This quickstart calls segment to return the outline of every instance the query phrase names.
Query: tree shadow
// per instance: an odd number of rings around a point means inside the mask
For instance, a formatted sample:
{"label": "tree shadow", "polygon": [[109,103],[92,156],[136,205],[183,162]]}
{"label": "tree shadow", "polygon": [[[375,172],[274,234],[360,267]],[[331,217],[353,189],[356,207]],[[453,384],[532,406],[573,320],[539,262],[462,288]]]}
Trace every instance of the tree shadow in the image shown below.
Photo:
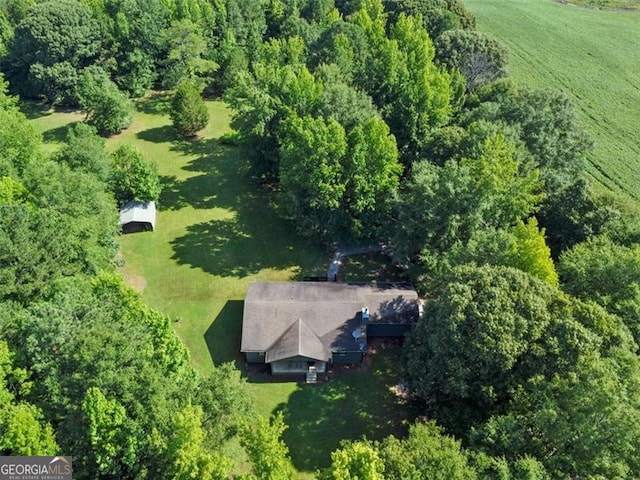
{"label": "tree shadow", "polygon": [[204,338],[212,360],[215,365],[219,365],[227,362],[234,362],[238,369],[242,363],[242,357],[240,353],[241,331],[244,301],[239,300],[230,300],[225,303],[223,308],[204,334]]}
{"label": "tree shadow", "polygon": [[169,125],[164,126],[152,128],[136,133],[136,137],[142,140],[154,143],[172,143],[180,140],[178,133],[173,126]]}
{"label": "tree shadow", "polygon": [[53,143],[55,142],[60,143],[66,142],[68,131],[81,122],[76,121],[71,123],[47,130],[48,131],[43,132],[42,137],[45,143]]}
{"label": "tree shadow", "polygon": [[378,352],[366,372],[354,367],[349,371],[338,371],[327,383],[317,386],[303,385],[291,395],[287,403],[278,406],[275,411],[282,411],[288,428],[282,436],[288,447],[293,464],[298,470],[312,472],[330,465],[330,453],[340,447],[341,440],[357,440],[365,436],[372,440],[379,440],[391,434],[404,435],[408,428],[408,424],[420,413],[417,407],[400,399],[390,388],[399,383],[399,349]]}
{"label": "tree shadow", "polygon": [[19,104],[20,109],[27,118],[31,120],[51,115],[55,112],[48,103],[43,101],[21,101]]}
{"label": "tree shadow", "polygon": [[162,115],[166,114],[170,111],[171,103],[173,96],[171,92],[167,91],[157,91],[135,101],[136,108],[137,110],[150,115]]}
{"label": "tree shadow", "polygon": [[248,165],[237,148],[221,145],[215,140],[193,140],[176,143],[172,148],[198,157],[182,168],[197,173],[182,181],[172,177],[163,177],[164,190],[161,200],[164,209],[176,210],[188,206],[198,209],[208,209],[219,208],[227,211],[228,215],[219,219],[187,226],[187,233],[171,242],[174,252],[173,259],[180,264],[187,264],[212,274],[222,276],[245,277],[266,268],[282,269],[295,266],[315,269],[320,261],[318,250],[291,233],[291,228],[280,219],[270,204],[269,193],[252,184],[248,174]]}

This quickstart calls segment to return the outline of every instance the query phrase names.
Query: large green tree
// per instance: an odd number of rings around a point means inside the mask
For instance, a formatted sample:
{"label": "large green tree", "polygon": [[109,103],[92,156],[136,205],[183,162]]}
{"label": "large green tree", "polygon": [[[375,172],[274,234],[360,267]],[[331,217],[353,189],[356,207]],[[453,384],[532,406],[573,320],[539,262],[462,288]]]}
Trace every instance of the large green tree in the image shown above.
{"label": "large green tree", "polygon": [[610,358],[600,358],[596,355],[588,355],[581,359],[575,371],[568,375],[558,374],[549,379],[534,377],[520,387],[504,413],[493,417],[473,434],[473,445],[493,454],[513,458],[525,453],[538,459],[545,467],[551,478],[569,478],[578,476],[588,478],[636,478],[640,473],[640,464],[635,447],[640,440],[640,386],[638,357],[627,350],[618,350]]}
{"label": "large green tree", "polygon": [[467,267],[457,268],[435,293],[436,298],[428,303],[423,316],[409,338],[406,348],[406,372],[416,393],[426,402],[427,411],[444,425],[463,433],[472,425],[481,423],[493,413],[502,411],[518,388],[537,374],[549,379],[556,375],[567,375],[575,370],[581,356],[594,351],[606,352],[613,345],[630,345],[620,329],[620,320],[607,314],[603,309],[583,304],[517,270],[503,267]]}
{"label": "large green tree", "polygon": [[153,163],[145,159],[141,152],[131,145],[122,145],[112,154],[113,164],[113,168],[109,183],[117,201],[121,205],[131,200],[144,201],[157,201],[161,191],[161,186],[157,171],[157,166]]}
{"label": "large green tree", "polygon": [[17,98],[8,95],[7,90],[8,84],[4,81],[4,77],[0,73],[0,176],[12,176],[20,179],[28,169],[30,164],[39,160],[39,150],[41,139],[18,106]]}
{"label": "large green tree", "polygon": [[419,423],[412,425],[407,438],[399,439],[393,436],[388,437],[381,442],[379,448],[381,457],[385,465],[384,478],[390,480],[420,480],[424,479],[443,480],[472,480],[476,478],[476,472],[470,464],[467,454],[462,448],[460,442],[444,434],[443,430],[432,421],[425,423]]}
{"label": "large green tree", "polygon": [[214,61],[207,58],[207,42],[198,25],[187,19],[177,21],[173,21],[170,27],[164,32],[165,40],[165,47],[167,51],[164,74],[162,84],[168,88],[174,88],[185,81],[200,81],[205,83],[218,66]]}
{"label": "large green tree", "polygon": [[384,474],[385,466],[377,449],[370,442],[359,441],[345,444],[339,449],[331,453],[332,462],[330,467],[319,475],[320,480],[382,480],[387,477]]}
{"label": "large green tree", "polygon": [[371,0],[364,3],[363,8],[353,16],[353,22],[362,28],[370,47],[355,77],[356,83],[368,93],[382,113],[397,141],[403,162],[409,164],[418,159],[433,130],[447,123],[452,113],[452,89],[450,76],[436,67],[433,61],[435,52],[431,39],[416,19],[401,14],[387,36],[385,16],[380,0]]}
{"label": "large green tree", "polygon": [[496,135],[484,141],[477,158],[464,158],[459,161],[450,160],[441,168],[424,161],[415,163],[410,180],[404,186],[398,206],[396,229],[392,239],[397,260],[411,268],[413,277],[420,283],[435,278],[443,265],[441,259],[457,244],[465,245],[480,232],[487,229],[505,229],[534,212],[541,197],[537,192],[540,186],[536,170],[522,176],[515,155],[515,146],[501,135]]}
{"label": "large green tree", "polygon": [[115,83],[111,81],[101,68],[90,68],[84,70],[78,81],[78,98],[81,108],[86,114],[86,122],[90,125],[94,126],[101,135],[111,135],[119,133],[132,123],[133,106],[127,95],[120,91]]}
{"label": "large green tree", "polygon": [[93,174],[99,179],[104,182],[108,180],[111,170],[111,160],[105,149],[105,144],[104,139],[98,136],[95,128],[85,123],[78,123],[68,129],[66,143],[62,147],[54,156],[57,161],[65,163],[71,168]]}
{"label": "large green tree", "polygon": [[334,231],[341,222],[341,203],[346,187],[346,180],[342,162],[347,150],[346,134],[343,128],[333,118],[328,120],[294,116],[284,122],[281,135],[280,164],[280,173],[281,195],[280,204],[287,216],[299,222],[299,229],[311,236],[324,236]]}
{"label": "large green tree", "polygon": [[634,335],[636,342],[640,342],[640,245],[625,246],[617,245],[606,237],[595,237],[577,245],[562,254],[558,267],[562,280],[562,288],[573,295],[586,301],[593,301],[622,318]]}
{"label": "large green tree", "polygon": [[284,423],[282,414],[280,413],[268,419],[260,417],[252,419],[251,423],[245,422],[241,430],[240,439],[241,444],[245,449],[251,462],[253,473],[256,479],[265,480],[290,480],[293,473],[287,447],[281,439],[281,435],[287,427]]}
{"label": "large green tree", "polygon": [[43,418],[41,410],[36,406],[16,397],[23,397],[29,393],[31,386],[31,382],[27,371],[14,365],[14,355],[10,350],[6,341],[0,339],[0,451],[4,455],[22,455],[26,456],[39,455],[54,455],[60,450],[55,441],[52,428]]}
{"label": "large green tree", "polygon": [[465,77],[468,92],[475,90],[479,85],[493,81],[500,77],[506,75],[505,67],[507,62],[507,50],[496,40],[479,31],[473,30],[450,30],[439,36],[436,42],[437,59],[441,63],[449,67],[458,69]]}
{"label": "large green tree", "polygon": [[23,96],[32,97],[44,96],[50,102],[77,106],[77,86],[81,70],[95,61],[101,47],[99,27],[88,7],[76,0],[61,0],[37,3],[30,7],[24,18],[16,28],[14,37],[10,44],[5,70],[12,87]]}

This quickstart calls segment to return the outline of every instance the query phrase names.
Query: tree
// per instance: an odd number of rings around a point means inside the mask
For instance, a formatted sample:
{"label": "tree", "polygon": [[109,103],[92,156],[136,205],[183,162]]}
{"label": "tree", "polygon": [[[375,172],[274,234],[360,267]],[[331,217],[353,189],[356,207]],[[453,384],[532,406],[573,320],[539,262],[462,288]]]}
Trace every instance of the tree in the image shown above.
{"label": "tree", "polygon": [[242,428],[240,438],[241,444],[246,450],[252,465],[252,470],[256,478],[262,480],[290,480],[293,472],[288,454],[288,449],[280,437],[286,428],[281,412],[267,420],[261,417],[254,418],[251,423],[245,423]]}
{"label": "tree", "polygon": [[82,267],[77,260],[73,247],[69,245],[64,219],[52,209],[34,209],[31,205],[5,204],[0,206],[0,298],[6,301],[10,299],[22,302],[27,302],[48,291],[52,282],[59,277],[81,271]]}
{"label": "tree", "polygon": [[120,89],[134,96],[140,96],[153,85],[157,77],[159,64],[164,57],[163,52],[163,37],[162,32],[169,26],[170,20],[169,2],[158,0],[133,0],[117,2],[106,2],[96,9],[96,15],[100,20],[104,46],[104,57],[111,59],[107,64],[113,79]]}
{"label": "tree", "polygon": [[513,231],[516,241],[514,248],[509,254],[510,259],[507,266],[512,266],[528,273],[555,287],[558,287],[558,277],[551,256],[550,250],[546,244],[544,234],[544,229],[539,230],[537,220],[533,217],[526,222],[518,221]]}
{"label": "tree", "polygon": [[346,80],[343,73],[334,65],[320,65],[315,72],[316,83],[320,83],[322,86],[317,108],[319,113],[326,118],[332,117],[346,129],[350,130],[358,124],[362,124],[374,117],[381,117],[367,94],[351,86]]}
{"label": "tree", "polygon": [[127,96],[111,81],[103,70],[99,68],[86,68],[79,79],[78,96],[80,105],[86,114],[86,120],[88,124],[94,126],[101,135],[111,135],[119,133],[130,125],[132,121],[133,107]]}
{"label": "tree", "polygon": [[410,427],[409,434],[406,439],[398,439],[393,436],[386,437],[379,445],[380,456],[385,465],[384,478],[390,480],[419,480],[423,479],[444,480],[472,480],[476,478],[476,474],[467,457],[467,452],[462,449],[460,442],[444,434],[443,429],[437,426],[432,420],[426,423],[416,423]]}
{"label": "tree", "polygon": [[368,442],[362,441],[348,443],[341,448],[331,453],[332,463],[330,467],[320,475],[320,480],[382,480],[386,478],[383,474],[385,467],[384,463],[375,447]]}
{"label": "tree", "polygon": [[112,154],[113,164],[113,168],[109,183],[117,201],[121,205],[131,200],[144,201],[157,201],[160,195],[161,187],[157,171],[157,167],[152,163],[146,160],[143,156],[136,148],[129,145],[122,145]]}
{"label": "tree", "polygon": [[4,9],[0,9],[0,58],[4,58],[7,52],[7,47],[10,41],[13,36],[13,28],[8,19]]}
{"label": "tree", "polygon": [[544,182],[544,189],[548,194],[552,194],[574,183],[585,170],[585,156],[591,147],[591,142],[584,130],[580,125],[570,100],[566,95],[556,91],[519,89],[507,79],[483,86],[477,89],[478,98],[481,102],[477,108],[473,108],[462,117],[462,124],[467,125],[475,121],[484,120],[491,122],[505,122],[519,131],[519,138],[533,157],[535,167],[540,169],[540,177]]}
{"label": "tree", "polygon": [[198,406],[187,405],[174,415],[173,424],[174,433],[169,442],[166,455],[171,462],[169,477],[175,480],[189,480],[195,478],[215,480],[224,480],[229,478],[228,471],[231,465],[229,460],[221,455],[208,451],[205,445],[207,439],[201,424],[203,413],[202,408]]}
{"label": "tree", "polygon": [[468,428],[485,420],[493,413],[501,411],[518,387],[537,374],[549,378],[574,371],[581,356],[594,351],[608,351],[612,344],[629,345],[620,329],[620,321],[601,310],[569,298],[560,292],[519,271],[503,267],[465,267],[457,268],[436,292],[436,299],[428,303],[422,318],[412,332],[406,345],[406,372],[416,393],[426,402],[428,411],[440,423],[463,435]]}
{"label": "tree", "polygon": [[[32,372],[32,387],[25,399],[42,409],[44,417],[54,425],[61,451],[74,451],[74,470],[80,478],[95,478],[100,475],[99,466],[128,478],[143,476],[162,478],[175,457],[167,458],[166,447],[176,433],[172,418],[188,403],[196,386],[197,377],[189,363],[187,351],[176,336],[167,318],[145,306],[146,310],[130,308],[131,302],[120,294],[123,290],[128,296],[137,295],[126,289],[123,282],[97,281],[95,285],[80,276],[51,284],[51,294],[45,299],[34,299],[23,308],[7,303],[0,304],[0,324],[7,341],[13,344],[22,337],[16,357],[20,359],[20,366]],[[99,388],[102,395],[93,390],[87,395],[89,387]]]}
{"label": "tree", "polygon": [[345,131],[332,117],[327,120],[293,116],[284,122],[279,138],[281,143],[280,154],[280,176],[281,193],[280,204],[286,217],[297,220],[299,230],[306,235],[324,237],[336,231],[342,220],[341,202],[346,189],[346,182],[342,161],[347,151],[347,143]]}
{"label": "tree", "polygon": [[209,113],[197,87],[191,82],[184,82],[177,88],[172,101],[172,107],[170,113],[174,126],[178,132],[184,136],[189,137],[195,136],[196,133],[207,125],[209,118]]}
{"label": "tree", "polygon": [[432,280],[442,268],[441,257],[458,243],[465,245],[480,231],[490,229],[507,229],[533,212],[541,198],[537,191],[540,186],[536,170],[521,176],[515,156],[515,146],[501,135],[496,135],[484,141],[478,157],[447,161],[442,169],[424,161],[418,162],[414,165],[412,176],[401,194],[398,210],[398,220],[392,242],[396,249],[395,256],[400,263],[409,266],[416,281],[420,282]]}
{"label": "tree", "polygon": [[444,32],[449,30],[463,28],[463,29],[474,30],[476,22],[474,15],[466,8],[462,0],[383,0],[386,9],[389,13],[392,23],[402,13],[416,17],[421,17],[424,28],[428,31],[430,37],[435,40]]}
{"label": "tree", "polygon": [[403,163],[408,165],[418,159],[433,130],[446,124],[452,113],[452,94],[451,79],[448,74],[439,70],[433,62],[435,51],[432,43],[427,33],[415,18],[401,14],[387,38],[385,30],[385,19],[380,0],[371,0],[353,17],[353,22],[363,29],[370,48],[355,76],[356,84],[370,95],[396,138]]}
{"label": "tree", "polygon": [[51,426],[43,420],[42,411],[35,406],[25,401],[16,400],[16,393],[24,397],[29,391],[30,387],[29,376],[26,370],[15,367],[13,359],[14,355],[9,349],[6,341],[0,339],[0,451],[5,455],[29,456],[36,455],[53,455],[58,453],[59,448],[56,444]]}
{"label": "tree", "polygon": [[584,242],[576,245],[562,254],[558,266],[562,281],[563,289],[581,299],[598,303],[610,312],[620,316],[632,332],[636,342],[640,342],[640,257],[640,245],[627,246],[616,245],[609,239],[605,237],[594,237]]}
{"label": "tree", "polygon": [[389,128],[384,121],[376,117],[372,117],[361,124],[356,126],[348,133],[347,140],[348,146],[344,162],[344,176],[347,180],[342,204],[349,214],[351,224],[350,229],[355,237],[376,238],[379,233],[377,227],[383,223],[382,219],[388,213],[391,202],[396,193],[403,168],[398,161],[398,152],[395,139],[390,133]]}
{"label": "tree", "polygon": [[516,226],[500,229],[477,230],[471,237],[467,243],[458,242],[442,255],[441,261],[445,270],[462,264],[485,265],[491,265],[512,267],[527,273],[554,287],[558,287],[558,276],[544,237],[544,230],[539,230],[534,216],[525,223],[518,219]]}
{"label": "tree", "polygon": [[232,363],[225,363],[216,366],[214,372],[200,382],[196,395],[197,404],[202,405],[203,416],[202,423],[207,433],[207,437],[211,443],[220,444],[230,439],[239,432],[243,419],[253,414],[253,405],[247,392],[246,385],[239,372]]}
{"label": "tree", "polygon": [[133,468],[136,461],[136,452],[138,440],[135,433],[131,429],[132,424],[123,406],[115,399],[107,399],[99,387],[90,387],[86,393],[82,405],[82,411],[88,426],[88,432],[89,442],[93,451],[93,458],[96,464],[95,468],[102,475],[121,475],[120,467],[121,463]]}
{"label": "tree", "polygon": [[0,73],[0,176],[9,176],[21,178],[28,169],[31,162],[39,160],[39,150],[41,139],[25,116],[19,109],[16,98],[7,94],[7,84]]}
{"label": "tree", "polygon": [[590,478],[634,478],[640,473],[640,463],[634,448],[640,438],[638,358],[632,351],[618,350],[609,359],[587,354],[578,364],[575,372],[569,375],[558,374],[549,379],[534,377],[517,391],[505,414],[495,416],[472,434],[472,444],[491,453],[512,459],[525,453],[535,458],[546,468],[551,478],[568,478],[579,476]]}
{"label": "tree", "polygon": [[277,137],[281,132],[281,123],[294,114],[300,117],[311,115],[316,111],[322,91],[322,86],[305,66],[304,61],[305,44],[298,36],[283,40],[272,39],[261,47],[259,61],[254,62],[250,72],[245,72],[239,75],[235,86],[228,91],[228,98],[235,112],[231,125],[239,134],[239,139],[249,155],[254,176],[259,180],[268,183],[278,182],[279,144]]}
{"label": "tree", "polygon": [[29,193],[22,183],[16,181],[9,177],[5,176],[0,178],[0,205],[5,204],[21,204],[25,205],[30,203],[29,198],[30,197]]}
{"label": "tree", "polygon": [[437,59],[440,63],[452,68],[458,69],[466,79],[467,90],[473,92],[479,85],[491,82],[506,74],[505,67],[507,63],[507,51],[498,41],[481,32],[473,30],[448,30],[438,37],[436,44]]}
{"label": "tree", "polygon": [[167,53],[166,60],[166,72],[163,79],[163,85],[168,88],[174,88],[184,82],[202,81],[206,82],[208,78],[217,68],[217,64],[211,60],[206,58],[207,48],[206,39],[202,36],[200,28],[187,18],[182,20],[173,21],[171,25],[164,33]]}
{"label": "tree", "polygon": [[61,0],[37,3],[30,7],[25,17],[16,28],[14,38],[9,47],[6,72],[13,88],[22,95],[33,98],[42,95],[53,104],[77,105],[76,89],[80,71],[94,61],[100,48],[100,40],[99,27],[87,6],[75,0]]}
{"label": "tree", "polygon": [[101,181],[106,182],[110,176],[111,170],[111,160],[105,149],[105,143],[103,139],[98,136],[95,128],[84,123],[78,123],[68,129],[66,143],[54,156],[57,161],[65,163],[71,168],[86,172],[94,175]]}
{"label": "tree", "polygon": [[112,265],[113,259],[119,248],[115,241],[115,237],[120,231],[117,210],[113,195],[107,191],[107,186],[94,175],[77,170],[72,170],[66,165],[49,161],[33,167],[23,182],[31,195],[34,206],[41,211],[41,215],[50,217],[55,223],[56,234],[51,233],[53,239],[61,240],[61,245],[54,247],[51,252],[58,252],[63,249],[68,249],[70,257],[70,264],[61,263],[66,275],[78,272],[93,274]]}

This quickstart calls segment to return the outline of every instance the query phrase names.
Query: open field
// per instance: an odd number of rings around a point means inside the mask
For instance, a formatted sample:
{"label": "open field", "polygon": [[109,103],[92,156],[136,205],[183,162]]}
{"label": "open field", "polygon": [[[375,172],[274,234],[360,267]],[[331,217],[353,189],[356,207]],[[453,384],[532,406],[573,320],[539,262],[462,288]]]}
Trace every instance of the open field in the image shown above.
{"label": "open field", "polygon": [[[306,275],[322,275],[331,256],[292,233],[291,227],[280,220],[269,206],[269,196],[248,179],[247,162],[236,148],[220,144],[218,138],[229,130],[229,111],[221,102],[207,102],[212,119],[199,140],[185,141],[177,137],[166,114],[167,98],[158,92],[140,103],[134,122],[125,132],[108,140],[107,149],[112,150],[122,143],[132,143],[158,165],[164,188],[159,205],[157,231],[124,236],[120,238],[125,264],[120,270],[130,284],[140,291],[146,303],[175,319],[173,326],[190,351],[193,364],[203,374],[209,373],[217,363],[232,361],[243,370],[244,364],[239,352],[243,301],[250,282],[256,280],[290,280]],[[380,354],[371,359],[364,372],[356,371],[337,372],[325,385],[309,386],[292,382],[276,382],[262,374],[248,374],[247,381],[258,413],[266,416],[281,410],[289,427],[284,436],[300,479],[312,478],[315,470],[328,465],[330,451],[338,447],[341,439],[371,438],[380,439],[392,433],[401,434],[416,413],[412,405],[406,405],[390,390],[400,379],[399,349],[380,349]],[[67,124],[83,120],[77,112],[44,112],[30,105],[27,112],[35,128],[44,135],[46,151],[57,149],[65,137]],[[354,260],[345,273],[354,281],[370,274],[375,265],[364,259]],[[242,465],[244,459],[237,445],[231,444],[229,454]]]}
{"label": "open field", "polygon": [[610,9],[635,9],[640,10],[640,0],[562,0],[565,2],[572,5],[583,6],[595,8]]}
{"label": "open field", "polygon": [[600,183],[610,189],[623,192],[640,201],[640,136],[637,131],[640,118],[640,11],[612,11],[582,8],[559,3],[552,0],[466,0],[466,4],[477,16],[479,30],[497,37],[510,51],[509,72],[518,83],[534,87],[548,87],[564,91],[574,102],[580,119],[595,142],[595,149],[589,157],[588,172]]}

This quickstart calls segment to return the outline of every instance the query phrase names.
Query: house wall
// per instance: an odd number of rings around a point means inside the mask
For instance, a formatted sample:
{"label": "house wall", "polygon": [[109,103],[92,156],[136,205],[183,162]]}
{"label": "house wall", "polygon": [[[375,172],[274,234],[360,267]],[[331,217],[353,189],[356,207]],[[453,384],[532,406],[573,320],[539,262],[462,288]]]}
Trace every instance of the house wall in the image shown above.
{"label": "house wall", "polygon": [[247,352],[245,353],[246,357],[246,361],[249,363],[265,363],[265,356],[266,352]]}
{"label": "house wall", "polygon": [[404,337],[411,329],[414,324],[406,323],[369,323],[367,326],[367,336],[376,337]]}
{"label": "house wall", "polygon": [[276,361],[270,363],[271,367],[271,371],[273,375],[305,374],[307,373],[308,367],[308,362],[314,362],[316,367],[317,373],[321,374],[326,372],[326,362],[318,361],[306,357],[298,356]]}
{"label": "house wall", "polygon": [[333,363],[346,363],[361,364],[363,357],[363,352],[359,351],[354,352],[332,352],[332,359]]}

